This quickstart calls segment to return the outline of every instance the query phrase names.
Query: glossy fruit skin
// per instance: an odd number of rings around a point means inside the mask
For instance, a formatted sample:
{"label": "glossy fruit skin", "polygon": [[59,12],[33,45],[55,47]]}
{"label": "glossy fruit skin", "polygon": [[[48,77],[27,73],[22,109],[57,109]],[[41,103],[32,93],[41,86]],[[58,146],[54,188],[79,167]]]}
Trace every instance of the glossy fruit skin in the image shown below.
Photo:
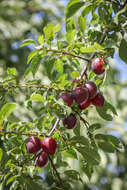
{"label": "glossy fruit skin", "polygon": [[42,148],[45,152],[51,155],[54,155],[56,151],[57,147],[57,143],[56,142],[53,138],[49,137],[47,137],[41,142]]}
{"label": "glossy fruit skin", "polygon": [[104,101],[105,103],[104,97],[101,93],[97,93],[97,94],[94,99],[91,100],[93,105],[98,106],[96,107],[100,107],[104,106]]}
{"label": "glossy fruit skin", "polygon": [[80,104],[79,103],[79,108],[82,110],[88,108],[90,105],[91,104],[91,100],[89,98],[87,101]]}
{"label": "glossy fruit skin", "polygon": [[76,126],[77,120],[75,115],[71,113],[70,115],[62,120],[64,127],[65,125],[68,129],[72,129]]}
{"label": "glossy fruit skin", "polygon": [[75,88],[72,93],[75,100],[78,104],[81,104],[83,102],[87,101],[87,100],[89,96],[88,90],[84,87],[80,86],[80,87]]}
{"label": "glossy fruit skin", "polygon": [[59,95],[58,98],[62,98],[65,103],[70,107],[72,106],[73,102],[73,97],[71,93],[63,93]]}
{"label": "glossy fruit skin", "polygon": [[42,152],[42,154],[40,156],[35,159],[35,163],[37,163],[35,165],[39,167],[45,167],[48,163],[48,157],[46,152]]}
{"label": "glossy fruit skin", "polygon": [[88,82],[84,84],[85,88],[87,88],[89,93],[89,98],[92,99],[96,96],[97,92],[97,87],[95,83],[91,81],[88,81]]}
{"label": "glossy fruit skin", "polygon": [[103,58],[99,57],[97,58],[95,58],[92,63],[92,69],[95,74],[99,75],[103,73],[104,73],[105,69],[105,66],[106,62]]}
{"label": "glossy fruit skin", "polygon": [[27,140],[26,147],[28,153],[36,154],[41,148],[41,142],[39,138],[37,137],[32,137],[34,136],[31,137]]}

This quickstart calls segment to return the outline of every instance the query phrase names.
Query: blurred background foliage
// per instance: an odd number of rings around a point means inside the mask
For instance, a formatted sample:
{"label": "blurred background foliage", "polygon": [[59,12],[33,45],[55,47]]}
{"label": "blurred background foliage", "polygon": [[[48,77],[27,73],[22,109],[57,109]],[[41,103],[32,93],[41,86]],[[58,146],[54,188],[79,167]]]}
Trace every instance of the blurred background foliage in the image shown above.
{"label": "blurred background foliage", "polygon": [[[19,48],[20,42],[27,38],[35,39],[41,34],[44,27],[48,23],[61,24],[64,32],[64,13],[65,5],[68,1],[52,0],[1,0],[0,2],[0,81],[7,77],[7,69],[8,67],[12,68],[15,67],[17,71],[17,81],[24,81],[24,73],[26,69],[26,65],[27,57],[32,48],[31,46],[23,48]],[[89,181],[87,177],[83,172],[81,164],[78,164],[78,161],[73,159],[66,159],[69,163],[71,169],[78,169],[83,176],[83,185],[80,181],[78,185],[77,183],[72,183],[73,189],[90,190],[127,190],[127,164],[126,160],[127,154],[127,97],[127,78],[124,79],[124,82],[121,78],[119,67],[114,63],[119,61],[113,59],[113,57],[108,59],[109,62],[112,68],[108,75],[105,88],[104,87],[103,91],[108,100],[115,106],[117,110],[118,116],[115,116],[113,122],[106,122],[99,117],[95,115],[94,110],[90,114],[90,119],[91,123],[96,121],[102,123],[102,128],[97,131],[103,132],[117,136],[120,139],[124,146],[124,151],[120,152],[118,151],[114,154],[108,154],[101,151],[101,157],[102,159],[100,165],[95,168],[92,178]],[[32,112],[23,106],[26,97],[25,96],[24,91],[15,96],[5,94],[5,101],[10,100],[15,101],[19,103],[19,109],[11,116],[11,120],[33,121],[33,117],[34,118],[39,115],[35,106]],[[36,79],[43,80],[48,85],[48,80],[43,74],[43,70],[40,65],[40,68],[36,76]],[[54,179],[49,175],[47,182],[50,185]],[[46,183],[43,183],[43,188],[47,186]],[[127,73],[127,66],[124,65],[124,67]],[[1,101],[1,107],[4,103],[4,101]],[[31,89],[27,89],[28,91],[32,91]],[[90,17],[87,18],[89,21]]]}

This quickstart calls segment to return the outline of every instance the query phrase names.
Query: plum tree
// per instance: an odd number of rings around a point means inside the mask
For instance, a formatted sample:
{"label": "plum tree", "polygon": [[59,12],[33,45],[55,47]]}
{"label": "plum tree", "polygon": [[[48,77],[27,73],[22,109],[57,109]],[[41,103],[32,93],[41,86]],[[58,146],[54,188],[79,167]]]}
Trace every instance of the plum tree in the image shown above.
{"label": "plum tree", "polygon": [[[112,121],[118,115],[113,103],[115,103],[120,112],[125,100],[112,101],[116,92],[120,92],[120,85],[116,87],[116,83],[117,73],[110,63],[114,55],[115,50],[118,49],[120,58],[127,63],[126,50],[127,43],[126,40],[126,10],[127,2],[121,4],[117,1],[77,1],[69,0],[65,12],[66,16],[65,31],[63,34],[59,24],[55,25],[51,23],[44,26],[42,33],[35,39],[27,39],[22,42],[21,47],[28,45],[28,49],[33,51],[28,55],[26,70],[23,77],[19,78],[16,69],[11,67],[4,72],[0,83],[0,146],[0,189],[28,189],[40,190],[43,189],[81,189],[86,182],[84,182],[84,174],[90,179],[94,171],[94,168],[101,163],[101,155],[102,151],[106,153],[113,153],[123,148],[122,147],[120,140],[112,135],[108,134],[108,130],[103,130],[102,126]],[[81,13],[76,20],[73,16],[82,6]],[[37,1],[33,4],[28,2],[28,5],[36,7],[37,14],[39,13]],[[76,166],[71,164],[71,159],[77,159]],[[44,181],[37,175],[43,172]],[[27,6],[28,10],[32,11],[34,7]],[[114,89],[115,93],[111,92],[111,84]],[[5,36],[8,36],[6,29],[1,32],[5,32]],[[89,23],[87,20],[89,14],[91,15]],[[13,14],[10,10],[7,14]],[[12,45],[15,51],[15,43]],[[25,6],[22,3],[18,6]],[[38,167],[45,167],[43,170]],[[3,6],[7,7],[6,2]],[[32,27],[31,32],[35,31]],[[2,51],[0,56],[4,55]],[[32,33],[31,37],[35,38]],[[19,9],[13,8],[17,11]],[[112,75],[112,69],[114,74]]]}

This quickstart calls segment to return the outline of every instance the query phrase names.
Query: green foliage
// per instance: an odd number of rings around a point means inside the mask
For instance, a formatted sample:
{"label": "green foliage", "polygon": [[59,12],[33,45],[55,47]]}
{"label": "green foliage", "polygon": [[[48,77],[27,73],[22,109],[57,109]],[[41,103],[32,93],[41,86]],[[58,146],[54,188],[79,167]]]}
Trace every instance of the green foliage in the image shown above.
{"label": "green foliage", "polygon": [[114,149],[119,149],[120,148],[121,150],[122,147],[120,141],[115,137],[111,135],[97,134],[96,133],[95,138],[97,141],[99,148],[100,148],[106,152],[112,153],[116,150]]}
{"label": "green foliage", "polygon": [[119,53],[120,58],[126,63],[127,63],[127,55],[126,51],[127,47],[127,43],[123,38],[120,44]]}
{"label": "green foliage", "polygon": [[[54,21],[59,20],[57,13],[53,13],[55,9],[45,9],[39,2],[30,0],[32,1],[10,2],[2,1],[0,9],[0,14],[2,17],[0,25],[1,31],[0,36],[3,40],[5,36],[8,43],[13,43],[8,45],[4,46],[4,41],[1,42],[2,49],[0,55],[1,72],[0,89],[0,185],[0,189],[7,190],[40,189],[86,189],[86,183],[92,187],[92,182],[87,182],[84,178],[84,174],[91,180],[92,175],[96,175],[96,182],[99,178],[101,171],[97,173],[100,167],[103,171],[102,162],[108,163],[110,159],[109,153],[119,154],[123,147],[119,139],[109,134],[109,132],[118,126],[120,133],[124,134],[120,127],[121,123],[126,117],[126,93],[122,98],[122,93],[120,87],[126,88],[126,85],[121,84],[118,77],[118,71],[112,65],[112,58],[117,48],[118,49],[120,58],[127,63],[126,48],[127,50],[126,33],[127,33],[126,22],[127,15],[126,10],[126,5],[122,6],[118,1],[108,1],[96,0],[92,1],[70,0],[65,10],[66,21],[65,25],[66,31],[62,33],[63,25],[61,22],[57,23]],[[32,136],[37,136],[42,140],[47,136],[51,136],[57,141],[57,150],[54,156],[48,156],[49,161],[48,165],[44,168],[35,167],[35,157],[39,159],[39,152],[35,155],[28,153],[26,149],[27,139]],[[104,106],[95,108],[92,104],[87,108],[83,110],[80,109],[74,98],[73,90],[78,86],[83,84],[89,80],[95,82],[98,88],[98,91],[102,91],[106,100]],[[91,64],[94,57],[104,57],[108,63],[104,74],[100,75],[96,75],[91,69]],[[77,117],[77,123],[74,129],[68,129],[61,121],[72,113]],[[63,93],[72,93],[73,97],[73,103],[70,108],[63,99],[58,96]],[[34,16],[36,17],[42,9],[45,13],[43,18],[39,23],[34,23]],[[3,24],[5,19],[4,10],[7,14],[8,23]],[[14,45],[18,42],[23,41],[18,49]],[[52,1],[56,3],[56,7],[60,9],[60,4],[56,1]],[[30,39],[22,40],[31,36],[37,40]],[[80,79],[77,83],[73,81],[76,77]],[[126,147],[126,140],[125,136],[122,140]],[[24,12],[26,14],[19,17],[20,12]],[[78,12],[78,18],[72,17]],[[122,163],[123,157],[117,161]],[[8,53],[11,47],[14,51]],[[14,59],[13,63],[9,64],[11,59]],[[22,24],[18,20],[25,20]],[[49,6],[51,1],[46,1]],[[52,14],[52,19],[47,17]],[[58,124],[55,123],[59,117]],[[9,7],[12,11],[7,11]],[[18,30],[13,31],[14,27]],[[108,127],[111,123],[112,128]],[[18,26],[21,26],[20,32]],[[42,173],[43,178],[39,176]],[[97,182],[98,187],[101,184]],[[13,13],[16,12],[17,17]],[[7,40],[11,38],[15,40]],[[20,50],[20,55],[17,54]],[[13,33],[11,37],[8,36]]]}
{"label": "green foliage", "polygon": [[67,19],[74,15],[85,3],[85,2],[78,0],[71,0],[68,4],[65,11],[66,17]]}
{"label": "green foliage", "polygon": [[106,101],[104,105],[102,109],[102,107],[96,107],[96,109],[99,115],[104,119],[108,121],[112,121],[113,120],[113,116],[107,112],[110,110],[113,114],[117,115],[116,111],[114,107],[114,106],[107,102]]}
{"label": "green foliage", "polygon": [[8,118],[8,117],[14,110],[15,108],[16,110],[16,104],[12,103],[7,103],[1,108],[0,115],[0,122],[2,125],[3,120]]}
{"label": "green foliage", "polygon": [[89,47],[81,47],[80,51],[82,52],[80,53],[90,53],[95,52],[102,51],[102,49],[101,45],[97,44],[96,42],[95,44]]}
{"label": "green foliage", "polygon": [[31,39],[26,39],[28,40],[24,40],[21,44],[20,47],[25,47],[23,46],[32,45],[30,44],[35,45],[36,45],[36,42],[35,41]]}

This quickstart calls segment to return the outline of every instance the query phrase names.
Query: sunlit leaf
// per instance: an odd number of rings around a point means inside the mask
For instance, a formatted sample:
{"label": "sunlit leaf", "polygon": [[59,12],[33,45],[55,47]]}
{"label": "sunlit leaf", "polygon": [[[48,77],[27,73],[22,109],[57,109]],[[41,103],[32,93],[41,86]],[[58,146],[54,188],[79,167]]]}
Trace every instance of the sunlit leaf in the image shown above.
{"label": "sunlit leaf", "polygon": [[31,45],[37,45],[36,41],[35,41],[31,39],[27,39],[25,40],[21,43],[20,47],[24,47],[25,46],[33,44]]}

